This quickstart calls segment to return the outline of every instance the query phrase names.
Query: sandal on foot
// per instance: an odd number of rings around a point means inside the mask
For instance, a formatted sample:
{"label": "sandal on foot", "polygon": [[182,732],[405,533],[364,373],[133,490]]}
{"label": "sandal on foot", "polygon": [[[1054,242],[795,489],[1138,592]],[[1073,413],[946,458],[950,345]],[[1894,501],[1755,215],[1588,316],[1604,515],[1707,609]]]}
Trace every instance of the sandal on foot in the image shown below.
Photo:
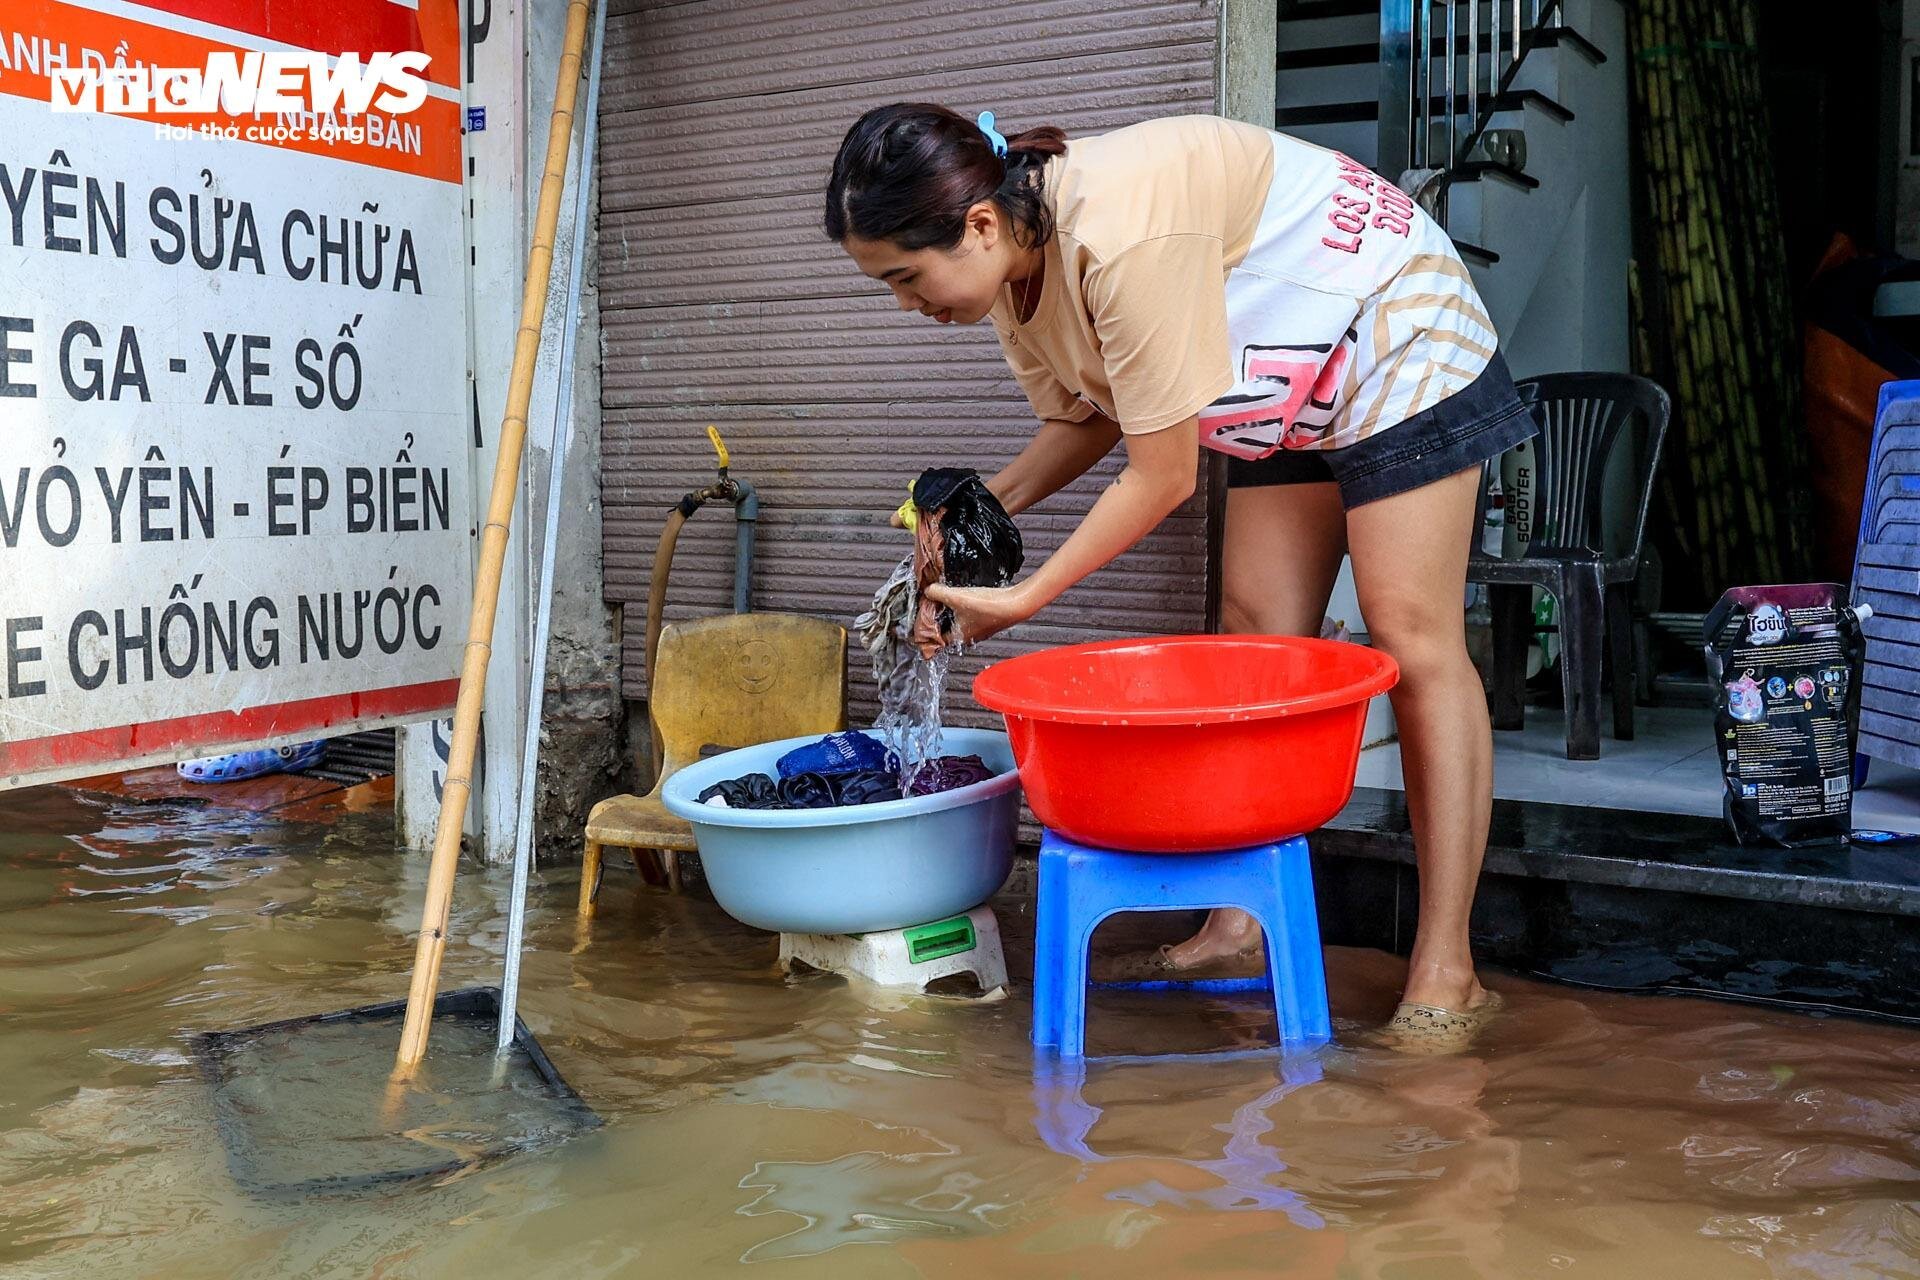
{"label": "sandal on foot", "polygon": [[1403,1001],[1378,1034],[1388,1048],[1414,1056],[1439,1056],[1463,1052],[1483,1028],[1500,1012],[1505,1002],[1498,992],[1487,990],[1485,1000],[1468,1010],[1456,1011],[1433,1005]]}

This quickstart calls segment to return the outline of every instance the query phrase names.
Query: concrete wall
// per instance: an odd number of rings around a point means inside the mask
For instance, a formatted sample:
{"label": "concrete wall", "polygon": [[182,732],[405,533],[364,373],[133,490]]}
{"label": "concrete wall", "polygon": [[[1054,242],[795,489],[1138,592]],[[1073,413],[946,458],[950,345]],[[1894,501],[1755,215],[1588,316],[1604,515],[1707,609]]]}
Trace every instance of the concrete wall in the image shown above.
{"label": "concrete wall", "polygon": [[[624,758],[623,712],[614,685],[615,617],[600,599],[598,308],[594,298],[596,239],[589,228],[582,307],[576,316],[565,308],[575,187],[580,172],[576,147],[562,206],[522,479],[504,572],[468,831],[474,847],[492,862],[512,856],[536,597],[534,590],[550,469],[549,448],[558,378],[554,365],[563,326],[576,323],[574,399],[541,739],[536,848],[546,856],[570,856],[590,801],[606,793]],[[567,8],[550,0],[470,0],[466,6],[473,56],[467,104],[486,110],[486,130],[469,134],[470,339],[475,415],[474,485],[482,510],[490,486],[512,352]],[[396,801],[402,846],[423,849],[432,843],[451,722],[411,727],[403,735]]]}
{"label": "concrete wall", "polygon": [[[556,363],[563,329],[574,325],[573,400],[567,447],[539,754],[540,766],[536,813],[537,847],[544,859],[576,857],[581,829],[591,804],[611,791],[624,766],[624,708],[617,690],[618,649],[615,612],[604,602],[599,481],[601,462],[601,334],[598,299],[598,210],[596,166],[582,165],[579,148],[586,118],[586,84],[583,79],[576,111],[576,137],[564,195],[530,423],[528,462],[528,582],[537,580],[551,472],[550,440],[559,377]],[[526,147],[529,173],[536,173],[547,146],[550,102],[564,35],[566,7],[551,0],[535,4],[529,33],[529,98],[541,108],[529,113]],[[567,285],[572,259],[573,217],[581,181],[589,183],[581,294],[577,311],[567,308]],[[525,214],[531,225],[538,199],[537,183],[528,183]],[[588,68],[598,51],[588,49]],[[538,593],[529,590],[530,611]]]}

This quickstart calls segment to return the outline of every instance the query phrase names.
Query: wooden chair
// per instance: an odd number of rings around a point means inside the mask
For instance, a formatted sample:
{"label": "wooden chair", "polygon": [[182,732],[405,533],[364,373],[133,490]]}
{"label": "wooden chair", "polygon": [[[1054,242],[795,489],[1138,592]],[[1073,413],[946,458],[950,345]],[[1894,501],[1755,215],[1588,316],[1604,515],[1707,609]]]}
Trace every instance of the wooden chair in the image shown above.
{"label": "wooden chair", "polygon": [[653,728],[664,749],[663,765],[652,791],[645,796],[617,795],[594,805],[586,824],[579,913],[591,916],[598,887],[604,846],[633,849],[638,867],[641,849],[657,851],[668,885],[680,888],[678,853],[696,850],[690,825],[666,811],[661,796],[666,781],[679,769],[715,752],[811,734],[823,735],[845,728],[845,628],[828,621],[802,615],[752,613],[717,616],[662,628],[653,686],[648,690]]}

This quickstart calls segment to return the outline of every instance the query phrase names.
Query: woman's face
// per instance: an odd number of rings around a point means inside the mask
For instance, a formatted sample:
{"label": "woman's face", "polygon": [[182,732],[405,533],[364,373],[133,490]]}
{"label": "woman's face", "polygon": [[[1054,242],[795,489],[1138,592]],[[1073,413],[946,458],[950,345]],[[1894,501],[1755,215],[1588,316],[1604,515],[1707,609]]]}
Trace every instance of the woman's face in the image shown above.
{"label": "woman's face", "polygon": [[902,310],[916,311],[941,323],[973,324],[986,317],[1007,277],[1009,241],[1002,232],[997,209],[985,201],[970,210],[962,240],[952,248],[908,250],[888,242],[849,236],[843,246],[864,274],[889,286]]}

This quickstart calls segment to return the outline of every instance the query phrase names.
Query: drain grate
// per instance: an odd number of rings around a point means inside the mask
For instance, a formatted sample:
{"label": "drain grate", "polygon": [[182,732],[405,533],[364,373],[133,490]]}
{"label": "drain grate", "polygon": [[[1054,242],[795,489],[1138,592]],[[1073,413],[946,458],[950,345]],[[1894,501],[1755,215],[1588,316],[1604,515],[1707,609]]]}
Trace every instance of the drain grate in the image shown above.
{"label": "drain grate", "polygon": [[320,763],[295,775],[334,783],[344,786],[353,786],[390,776],[395,772],[396,729],[388,728],[361,732],[330,739]]}

